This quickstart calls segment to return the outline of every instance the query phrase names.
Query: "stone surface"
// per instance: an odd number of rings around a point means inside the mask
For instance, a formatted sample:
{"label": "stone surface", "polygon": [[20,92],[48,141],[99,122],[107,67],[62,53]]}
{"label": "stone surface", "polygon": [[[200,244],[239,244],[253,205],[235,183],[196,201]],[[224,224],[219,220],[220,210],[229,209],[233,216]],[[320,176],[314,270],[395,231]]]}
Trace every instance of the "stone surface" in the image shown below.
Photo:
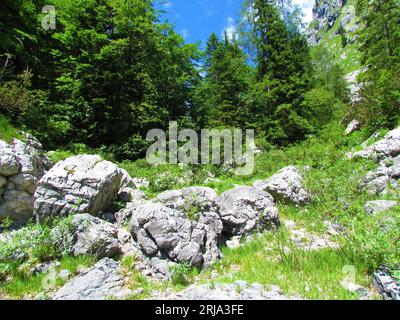
{"label": "stone surface", "polygon": [[365,176],[361,182],[361,189],[366,191],[373,195],[377,195],[384,194],[382,195],[392,194],[396,195],[399,187],[398,180],[400,176],[400,155],[395,158],[387,158],[381,161],[379,167],[376,169],[371,171]]}
{"label": "stone surface", "polygon": [[300,298],[289,297],[285,296],[279,288],[275,286],[266,287],[257,283],[251,284],[244,281],[236,281],[231,284],[208,284],[192,285],[186,289],[178,293],[170,292],[165,293],[159,292],[153,292],[153,299],[170,300],[209,300],[213,301],[218,300],[295,300]]}
{"label": "stone surface", "polygon": [[373,215],[378,213],[387,211],[397,206],[399,202],[395,201],[382,200],[378,200],[376,201],[370,201],[366,203],[365,208],[365,212],[368,214]]}
{"label": "stone surface", "polygon": [[139,200],[143,200],[147,199],[147,198],[146,194],[142,191],[128,187],[126,187],[119,190],[118,196],[119,200],[126,203],[133,202]]}
{"label": "stone surface", "polygon": [[115,213],[115,218],[118,225],[122,227],[128,225],[132,216],[132,214],[137,207],[141,204],[148,201],[145,199],[140,199],[139,197],[139,199],[128,202],[124,208]]}
{"label": "stone surface", "polygon": [[279,226],[279,213],[277,208],[271,195],[259,189],[252,187],[238,187],[234,189],[224,192],[220,197],[219,203],[220,209],[220,214],[223,224],[223,232],[226,238],[233,236],[246,236],[252,234],[252,233]]}
{"label": "stone surface", "polygon": [[136,206],[132,211],[132,219],[130,225],[131,234],[144,254],[148,257],[153,258],[180,263],[188,263],[193,266],[202,267],[208,267],[220,257],[220,252],[218,248],[218,243],[219,235],[215,233],[211,227],[201,222],[193,221],[189,220],[186,214],[182,212],[157,203],[148,202],[144,202]]}
{"label": "stone surface", "polygon": [[219,213],[218,195],[213,189],[205,187],[190,187],[179,190],[166,191],[156,197],[156,201],[161,203],[169,208],[176,209],[185,213],[189,217],[194,218],[200,222],[205,224],[212,228],[216,234],[221,234],[223,226],[218,211]]}
{"label": "stone surface", "polygon": [[267,192],[271,194],[276,201],[280,201],[298,204],[303,204],[307,203],[311,201],[311,196],[308,191],[304,189],[303,184],[303,179],[299,170],[294,166],[291,166],[284,168],[274,175],[268,179],[263,181],[258,181],[254,183],[254,187],[258,188]]}
{"label": "stone surface", "polygon": [[81,214],[73,216],[70,224],[66,227],[58,226],[53,229],[51,233],[52,240],[60,247],[72,254],[76,256],[83,255],[92,255],[99,258],[108,257],[114,257],[122,254],[122,243],[119,238],[119,230],[112,224],[87,214]]}
{"label": "stone surface", "polygon": [[361,128],[361,124],[360,121],[356,120],[353,120],[348,126],[346,130],[345,131],[345,135],[349,135],[358,130]]}
{"label": "stone surface", "polygon": [[375,288],[383,298],[385,300],[400,300],[400,283],[396,279],[392,277],[388,269],[386,268],[381,268],[374,273],[373,279],[373,283]]}
{"label": "stone surface", "polygon": [[98,262],[93,268],[92,268],[71,280],[59,290],[56,293],[53,298],[55,300],[104,300],[108,298],[118,296],[123,289],[122,288],[123,280],[119,266],[117,262],[111,259],[106,258]]}
{"label": "stone surface", "polygon": [[12,219],[16,225],[23,224],[33,217],[33,195],[36,189],[38,181],[52,165],[51,161],[43,155],[42,145],[34,137],[27,135],[30,138],[25,142],[15,139],[9,144],[0,139],[0,220],[7,217]]}
{"label": "stone surface", "polygon": [[121,185],[122,177],[122,172],[116,165],[110,162],[102,160],[99,156],[91,155],[81,155],[72,157],[58,163],[42,177],[38,184],[35,194],[35,201],[34,205],[35,213],[38,218],[66,216],[72,213],[88,213],[95,216],[101,211],[105,211],[110,206],[117,195]]}
{"label": "stone surface", "polygon": [[378,141],[370,146],[368,146],[362,150],[354,153],[349,157],[353,158],[357,158],[361,157],[366,158],[373,158],[384,159],[390,157],[397,157],[400,153],[400,128],[396,128],[386,134],[384,138]]}
{"label": "stone surface", "polygon": [[[335,249],[341,248],[338,244],[330,239],[329,235],[317,235],[309,232],[302,228],[298,228],[295,222],[291,220],[284,220],[283,223],[290,232],[290,236],[289,238],[298,249],[310,251],[315,251],[328,248]],[[286,249],[290,250],[289,248]]]}

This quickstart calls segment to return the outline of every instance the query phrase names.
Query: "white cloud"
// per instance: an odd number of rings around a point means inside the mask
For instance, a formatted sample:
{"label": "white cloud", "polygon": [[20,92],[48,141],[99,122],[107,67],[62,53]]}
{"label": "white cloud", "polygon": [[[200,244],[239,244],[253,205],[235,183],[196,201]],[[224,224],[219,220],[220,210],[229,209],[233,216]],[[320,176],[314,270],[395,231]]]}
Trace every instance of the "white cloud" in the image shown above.
{"label": "white cloud", "polygon": [[228,39],[232,40],[236,34],[237,32],[237,28],[234,20],[232,17],[228,17],[227,19],[227,23],[226,27],[222,30],[222,36],[224,36],[226,31],[228,38]]}

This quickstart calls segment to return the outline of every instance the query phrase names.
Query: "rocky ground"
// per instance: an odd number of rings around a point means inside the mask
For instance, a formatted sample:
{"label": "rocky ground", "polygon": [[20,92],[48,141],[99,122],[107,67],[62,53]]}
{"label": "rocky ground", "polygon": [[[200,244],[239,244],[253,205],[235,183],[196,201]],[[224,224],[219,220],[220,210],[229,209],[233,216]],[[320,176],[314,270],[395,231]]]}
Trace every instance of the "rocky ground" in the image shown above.
{"label": "rocky ground", "polygon": [[[288,166],[267,179],[254,182],[252,186],[238,186],[219,195],[210,187],[192,187],[163,192],[151,200],[137,188],[149,182],[132,177],[124,170],[112,163],[94,155],[82,155],[69,158],[54,165],[43,154],[40,143],[31,136],[26,142],[15,140],[9,144],[0,140],[0,194],[1,198],[0,217],[13,219],[15,230],[0,233],[0,244],[24,238],[29,242],[29,230],[24,225],[33,218],[43,224],[61,219],[62,223],[55,224],[46,236],[63,252],[76,257],[90,255],[98,261],[92,267],[77,271],[75,275],[67,270],[54,271],[58,261],[37,264],[31,271],[32,274],[48,274],[47,280],[51,283],[62,279],[63,287],[50,286],[45,296],[52,299],[125,299],[141,295],[141,289],[132,290],[122,262],[125,257],[134,257],[136,273],[159,282],[173,278],[173,269],[183,265],[207,270],[223,257],[221,247],[240,248],[259,234],[284,227],[288,230],[290,243],[294,246],[281,248],[286,255],[294,248],[308,252],[326,249],[339,250],[341,245],[334,239],[344,231],[342,225],[327,221],[323,221],[327,231],[323,234],[313,233],[297,225],[295,221],[281,218],[278,204],[287,204],[306,208],[314,196],[304,187],[303,175],[309,168]],[[359,151],[348,153],[349,158],[362,157],[376,159],[379,165],[378,169],[370,171],[360,185],[376,196],[397,193],[400,174],[400,128],[390,132],[380,140]],[[277,287],[237,280],[233,283],[216,283],[212,282],[195,284],[179,292],[172,290],[153,290],[148,299],[295,299],[302,298],[287,296]],[[379,269],[373,276],[374,286],[384,299],[399,300],[399,285],[387,269]],[[365,203],[365,214],[374,215],[397,206],[397,201],[381,199]],[[8,256],[0,256],[2,260],[23,260],[28,255],[23,247],[16,246]],[[366,299],[373,297],[372,291],[347,281],[345,286],[351,291],[360,293],[360,297]],[[347,136],[360,127],[353,122],[346,131]]]}

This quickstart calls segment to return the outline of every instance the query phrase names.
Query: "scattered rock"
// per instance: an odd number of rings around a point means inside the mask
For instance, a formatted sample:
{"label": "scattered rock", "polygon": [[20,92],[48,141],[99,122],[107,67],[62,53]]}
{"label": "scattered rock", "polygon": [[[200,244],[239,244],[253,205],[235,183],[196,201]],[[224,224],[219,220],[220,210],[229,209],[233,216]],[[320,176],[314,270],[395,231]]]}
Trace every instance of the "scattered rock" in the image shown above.
{"label": "scattered rock", "polygon": [[348,135],[349,135],[358,130],[361,128],[361,122],[357,120],[353,120],[348,126],[345,132],[346,137]]}
{"label": "scattered rock", "polygon": [[342,281],[341,284],[345,289],[352,293],[354,293],[358,294],[361,300],[369,300],[371,299],[371,295],[370,291],[366,288],[354,283],[346,281]]}
{"label": "scattered rock", "polygon": [[365,207],[365,211],[367,214],[374,215],[378,213],[387,211],[397,206],[399,202],[395,201],[382,200],[378,200],[376,201],[370,201],[366,203]]}
{"label": "scattered rock", "polygon": [[367,147],[360,151],[354,153],[349,157],[354,158],[360,157],[367,158],[375,157],[379,159],[384,159],[390,157],[397,157],[400,153],[400,127],[387,133],[383,139]]}
{"label": "scattered rock", "polygon": [[123,281],[119,265],[117,262],[111,259],[106,258],[98,262],[93,268],[92,268],[71,280],[59,290],[56,293],[53,298],[55,300],[104,300],[108,298],[117,296],[123,289],[122,287]]}
{"label": "scattered rock", "polygon": [[400,156],[394,158],[387,158],[380,162],[380,166],[376,169],[369,172],[368,173],[361,183],[361,189],[366,191],[373,195],[379,195],[396,194],[396,191],[399,187],[397,180],[400,178]]}
{"label": "scattered rock", "polygon": [[254,183],[254,187],[265,191],[271,194],[276,201],[280,201],[292,203],[300,205],[301,204],[305,204],[311,202],[311,196],[308,191],[303,188],[303,179],[299,170],[294,166],[291,166],[284,168],[270,178],[264,181],[258,181]]}
{"label": "scattered rock", "polygon": [[244,281],[237,281],[231,284],[207,284],[193,285],[182,291],[177,293],[172,292],[168,292],[165,294],[159,292],[153,293],[154,299],[183,300],[209,300],[213,301],[218,300],[292,300],[299,299],[297,298],[291,298],[283,295],[282,291],[278,287],[274,286],[267,288],[257,283],[251,284]]}
{"label": "scattered rock", "polygon": [[379,293],[383,298],[385,300],[400,300],[400,283],[394,278],[392,276],[390,272],[387,268],[381,268],[375,272],[373,278],[373,282],[374,286]]}
{"label": "scattered rock", "polygon": [[50,272],[50,270],[54,269],[60,266],[61,265],[60,262],[56,261],[58,262],[53,262],[41,263],[36,265],[30,270],[30,274],[31,274],[34,276],[42,273],[46,273]]}
{"label": "scattered rock", "polygon": [[69,270],[63,269],[65,270],[61,270],[58,274],[58,278],[59,278],[64,281],[68,281],[72,276],[71,272]]}
{"label": "scattered rock", "polygon": [[257,188],[244,186],[235,188],[235,189],[224,192],[220,197],[219,203],[220,209],[220,214],[223,224],[223,233],[228,239],[232,236],[248,236],[255,232],[279,226],[279,213],[277,208],[271,195]]}
{"label": "scattered rock", "polygon": [[75,215],[72,219],[70,225],[60,225],[54,228],[51,233],[52,240],[60,247],[64,249],[66,252],[71,253],[76,256],[83,255],[93,255],[99,258],[108,257],[114,257],[122,254],[121,244],[118,237],[119,233],[118,229],[112,224],[87,214],[81,214],[79,215]]}
{"label": "scattered rock", "polygon": [[93,155],[82,155],[72,157],[58,163],[41,178],[36,189],[34,206],[36,216],[40,219],[47,217],[67,216],[71,213],[88,213],[95,216],[101,211],[105,211],[112,203],[117,196],[121,184],[122,176],[121,170],[114,164],[110,162],[102,160],[101,157]]}

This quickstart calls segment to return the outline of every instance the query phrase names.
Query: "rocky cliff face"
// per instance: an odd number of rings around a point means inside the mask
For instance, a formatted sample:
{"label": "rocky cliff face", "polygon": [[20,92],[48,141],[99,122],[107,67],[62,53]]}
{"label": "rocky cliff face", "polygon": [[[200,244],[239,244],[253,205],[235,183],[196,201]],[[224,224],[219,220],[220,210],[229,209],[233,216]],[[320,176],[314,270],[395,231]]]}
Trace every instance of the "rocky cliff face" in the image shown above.
{"label": "rocky cliff face", "polygon": [[313,21],[310,26],[308,39],[311,45],[318,45],[322,39],[323,35],[333,27],[335,23],[340,17],[345,0],[316,0],[313,9]]}
{"label": "rocky cliff face", "polygon": [[357,22],[355,8],[353,0],[316,0],[313,9],[313,20],[309,27],[308,38],[310,45],[316,45],[320,44],[326,34],[333,33],[329,36],[341,36],[343,44],[352,43],[355,39],[354,33],[357,31]]}

